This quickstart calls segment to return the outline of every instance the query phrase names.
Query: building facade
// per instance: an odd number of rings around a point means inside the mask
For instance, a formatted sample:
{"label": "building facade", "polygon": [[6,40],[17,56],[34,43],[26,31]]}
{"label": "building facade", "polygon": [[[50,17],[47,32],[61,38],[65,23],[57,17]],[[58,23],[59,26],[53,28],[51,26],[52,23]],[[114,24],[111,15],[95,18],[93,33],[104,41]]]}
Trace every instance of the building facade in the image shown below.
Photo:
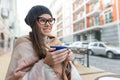
{"label": "building facade", "polygon": [[[54,33],[56,33],[56,36],[58,36],[62,42],[66,43],[70,43],[74,41],[86,41],[90,42],[95,41],[101,41],[108,42],[116,46],[119,46],[120,48],[120,4],[120,0],[63,0],[59,1],[57,0],[53,0],[50,7],[51,7],[52,11],[54,14],[56,18],[56,22],[55,26]],[[59,7],[56,7],[57,6]]]}
{"label": "building facade", "polygon": [[7,51],[7,50],[12,48],[12,47],[14,36],[15,32],[14,34],[14,29],[16,26],[16,20],[17,22],[16,17],[17,15],[16,11],[16,7],[17,3],[16,5],[16,0],[0,0],[0,52],[2,50],[3,51]]}

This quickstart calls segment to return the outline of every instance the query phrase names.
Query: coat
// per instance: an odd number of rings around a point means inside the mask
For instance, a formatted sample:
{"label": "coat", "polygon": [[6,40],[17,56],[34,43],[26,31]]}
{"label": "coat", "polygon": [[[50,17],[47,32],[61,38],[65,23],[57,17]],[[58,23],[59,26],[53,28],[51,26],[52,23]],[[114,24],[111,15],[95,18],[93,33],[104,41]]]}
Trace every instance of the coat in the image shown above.
{"label": "coat", "polygon": [[[42,59],[40,61],[34,50],[32,46],[32,42],[28,39],[30,37],[26,36],[24,36],[19,38],[15,41],[15,42],[13,51],[11,56],[11,60],[8,68],[7,74],[5,80],[59,80],[56,75],[52,68],[48,65],[44,63]],[[81,78],[75,67],[72,63],[71,61],[70,63],[72,67],[71,76],[71,80],[81,80]],[[58,39],[54,37],[55,38],[49,39],[47,42],[49,43],[46,45],[59,45],[61,44],[59,40]]]}

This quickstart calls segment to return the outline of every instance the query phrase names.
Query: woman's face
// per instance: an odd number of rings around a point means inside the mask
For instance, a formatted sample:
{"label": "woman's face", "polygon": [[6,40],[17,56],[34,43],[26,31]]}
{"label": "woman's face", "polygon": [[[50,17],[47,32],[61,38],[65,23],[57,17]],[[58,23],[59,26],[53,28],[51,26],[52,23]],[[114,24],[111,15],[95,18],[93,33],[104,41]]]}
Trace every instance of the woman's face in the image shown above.
{"label": "woman's face", "polygon": [[53,19],[49,14],[44,14],[40,16],[39,16],[37,20],[37,25],[39,29],[44,36],[46,36],[50,35],[50,34],[52,30],[52,26],[55,20],[54,21],[54,17]]}

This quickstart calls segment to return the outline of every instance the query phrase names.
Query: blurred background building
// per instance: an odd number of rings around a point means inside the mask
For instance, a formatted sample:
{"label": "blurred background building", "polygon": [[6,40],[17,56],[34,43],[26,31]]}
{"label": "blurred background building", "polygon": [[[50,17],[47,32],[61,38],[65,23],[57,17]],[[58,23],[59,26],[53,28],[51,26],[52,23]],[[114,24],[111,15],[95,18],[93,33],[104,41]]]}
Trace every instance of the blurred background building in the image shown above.
{"label": "blurred background building", "polygon": [[16,10],[18,9],[16,9],[17,3],[16,5],[16,0],[0,0],[0,52],[5,51],[9,50],[7,49],[12,49],[12,46],[14,38],[17,34],[19,29],[17,29],[17,27],[20,28],[16,25],[18,25],[17,14]]}
{"label": "blurred background building", "polygon": [[57,35],[61,41],[67,44],[71,43],[75,41],[86,41],[90,42],[95,41],[102,41],[111,43],[116,46],[120,46],[120,4],[120,0],[53,0],[53,1],[50,6],[50,7],[52,11],[55,16],[56,20],[56,24],[53,26],[55,26],[53,30],[54,32],[52,33]]}
{"label": "blurred background building", "polygon": [[[120,48],[120,4],[120,0],[51,0],[51,2],[49,8],[50,8],[52,12],[54,17],[56,18],[56,22],[53,28],[53,34],[54,34],[64,43],[69,44],[75,41],[86,41],[90,42],[97,41],[102,41],[111,43],[116,46],[119,46]],[[20,22],[18,18],[17,7],[18,6],[17,1],[19,0],[0,0],[0,50],[4,50],[5,51],[9,49],[12,49],[13,42],[15,37],[19,37],[20,35],[28,30],[24,27],[21,31],[21,28],[23,25],[20,26]],[[20,3],[19,5],[22,10],[22,7]],[[23,22],[25,21],[23,20],[22,20]],[[24,29],[25,31],[22,30]]]}

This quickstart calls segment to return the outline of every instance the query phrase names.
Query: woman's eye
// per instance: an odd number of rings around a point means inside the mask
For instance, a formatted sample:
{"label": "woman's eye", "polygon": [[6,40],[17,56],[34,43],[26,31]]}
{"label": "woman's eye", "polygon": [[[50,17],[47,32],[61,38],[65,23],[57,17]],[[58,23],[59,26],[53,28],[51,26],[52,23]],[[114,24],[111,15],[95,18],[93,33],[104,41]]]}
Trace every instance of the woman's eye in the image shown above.
{"label": "woman's eye", "polygon": [[52,20],[49,20],[49,22],[52,22]]}
{"label": "woman's eye", "polygon": [[40,20],[40,22],[46,22],[46,20]]}

